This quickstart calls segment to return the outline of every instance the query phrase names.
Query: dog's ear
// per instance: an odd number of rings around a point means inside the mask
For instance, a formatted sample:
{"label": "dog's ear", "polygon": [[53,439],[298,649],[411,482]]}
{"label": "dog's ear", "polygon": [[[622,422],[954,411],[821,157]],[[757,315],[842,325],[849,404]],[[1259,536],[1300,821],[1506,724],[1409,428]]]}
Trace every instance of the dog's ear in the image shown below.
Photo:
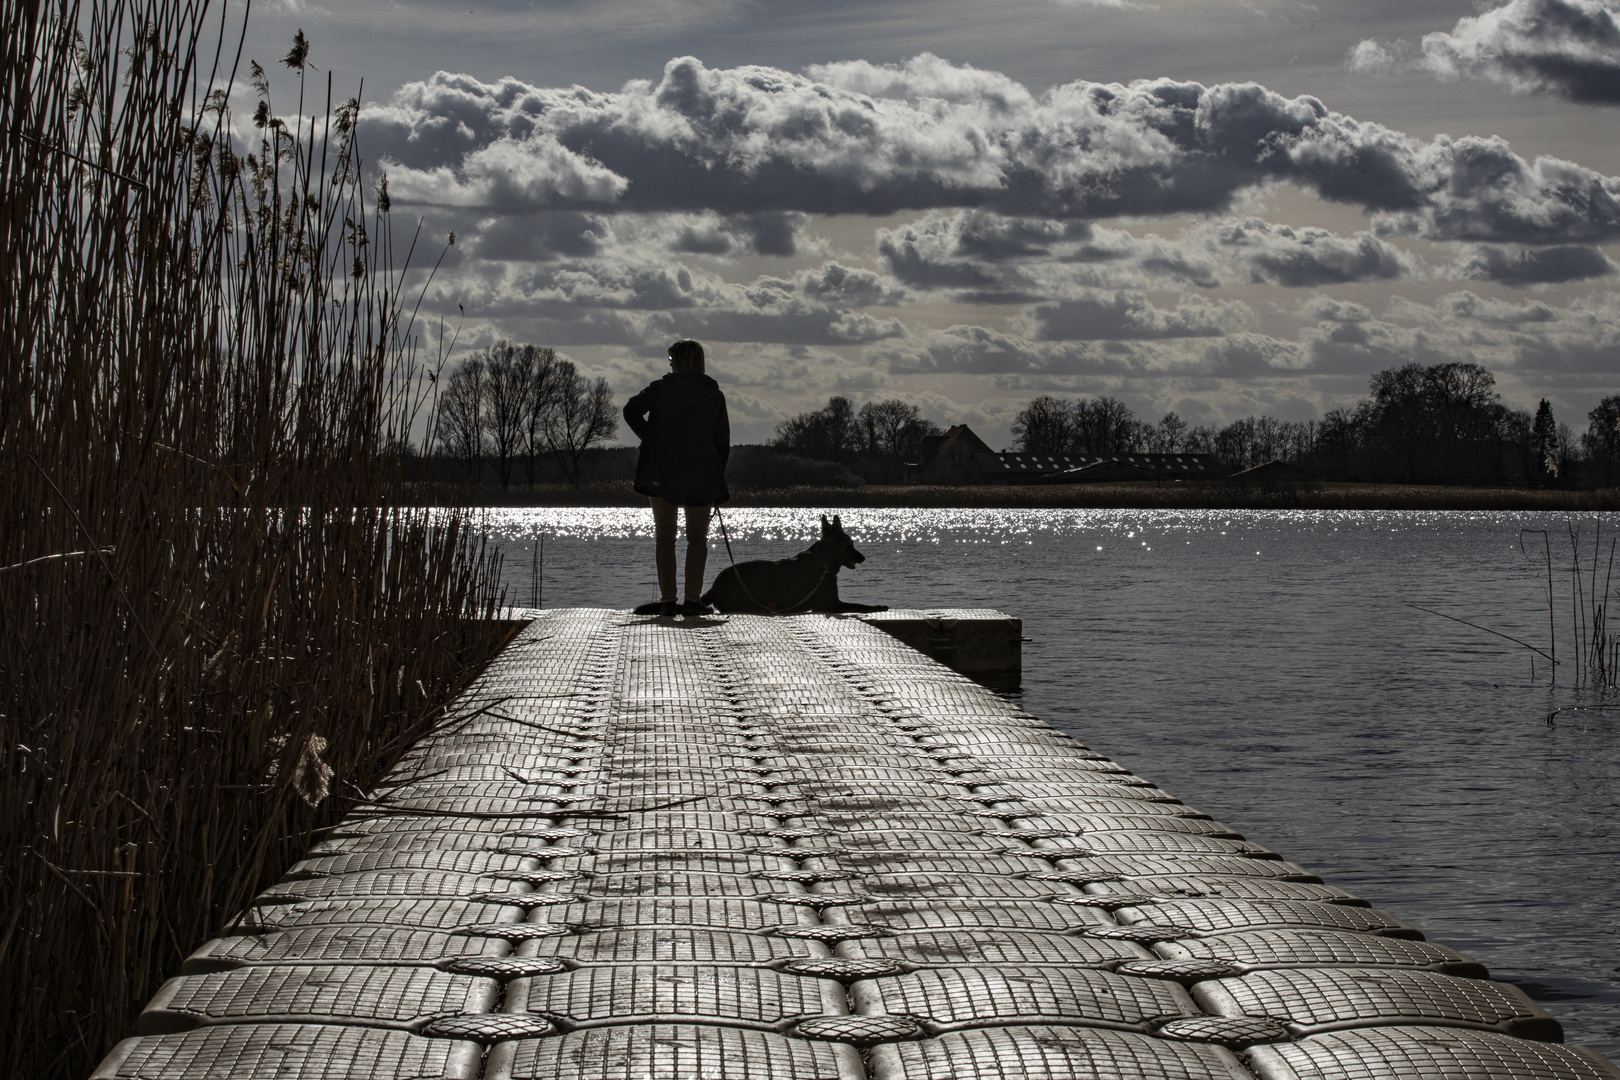
{"label": "dog's ear", "polygon": [[842,528],[840,515],[835,514],[832,520],[833,528],[841,530]]}
{"label": "dog's ear", "polygon": [[830,531],[830,528],[828,519],[824,513],[821,517],[821,526],[824,535]]}

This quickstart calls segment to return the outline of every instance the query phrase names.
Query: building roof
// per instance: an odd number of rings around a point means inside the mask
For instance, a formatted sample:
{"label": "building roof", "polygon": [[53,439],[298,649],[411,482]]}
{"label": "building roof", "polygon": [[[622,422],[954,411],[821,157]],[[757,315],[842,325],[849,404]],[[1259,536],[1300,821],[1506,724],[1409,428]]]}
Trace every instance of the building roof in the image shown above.
{"label": "building roof", "polygon": [[1156,481],[1163,475],[1143,465],[1128,463],[1115,457],[1095,461],[1089,464],[1053,475],[1048,478],[1050,483],[1083,483],[1125,481]]}
{"label": "building roof", "polygon": [[1283,461],[1275,459],[1233,474],[1230,479],[1238,481],[1275,483],[1282,482],[1309,482],[1316,479],[1304,470]]}
{"label": "building roof", "polygon": [[949,449],[957,448],[970,454],[990,452],[990,448],[965,424],[951,426],[943,433],[924,437],[919,443],[917,454],[917,464],[925,467],[931,464]]}
{"label": "building roof", "polygon": [[1044,475],[1079,466],[1093,459],[1086,455],[1041,455],[1018,452],[987,452],[972,455],[972,463],[975,468],[988,475],[1003,474],[1008,475],[1025,474]]}
{"label": "building roof", "polygon": [[1137,453],[1123,453],[1105,457],[1098,455],[1078,455],[1076,464],[1070,468],[1054,471],[1049,480],[1056,483],[1095,482],[1105,480],[1138,479],[1219,479],[1228,475],[1228,471],[1213,455],[1203,454]]}

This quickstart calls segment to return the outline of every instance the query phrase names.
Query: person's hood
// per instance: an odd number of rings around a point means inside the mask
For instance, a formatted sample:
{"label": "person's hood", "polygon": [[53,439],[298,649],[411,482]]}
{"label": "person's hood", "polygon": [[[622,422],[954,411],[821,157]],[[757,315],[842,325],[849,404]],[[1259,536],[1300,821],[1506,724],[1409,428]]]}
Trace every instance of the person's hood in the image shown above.
{"label": "person's hood", "polygon": [[682,406],[697,406],[713,400],[720,392],[718,384],[715,380],[704,373],[686,371],[667,373],[660,381],[660,388],[662,392],[670,394]]}

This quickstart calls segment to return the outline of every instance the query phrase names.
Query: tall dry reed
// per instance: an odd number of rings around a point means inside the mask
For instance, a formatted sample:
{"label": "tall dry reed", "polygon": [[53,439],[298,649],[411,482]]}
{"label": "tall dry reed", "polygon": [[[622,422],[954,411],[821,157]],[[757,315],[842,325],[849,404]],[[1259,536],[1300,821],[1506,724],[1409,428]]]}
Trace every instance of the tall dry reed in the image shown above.
{"label": "tall dry reed", "polygon": [[[1600,513],[1594,522],[1591,558],[1583,563],[1582,540],[1583,523],[1572,515],[1564,525],[1570,547],[1569,588],[1570,627],[1574,648],[1566,651],[1567,661],[1572,663],[1574,684],[1604,690],[1620,687],[1620,637],[1606,623],[1613,592],[1612,576],[1616,554],[1616,541],[1611,535],[1605,548],[1603,519]],[[1549,539],[1545,530],[1534,530],[1542,535],[1548,576],[1549,635],[1556,654],[1557,622],[1554,600],[1554,576]]]}
{"label": "tall dry reed", "polygon": [[[184,0],[0,0],[8,33],[0,41],[0,343],[0,1040],[0,1075],[79,1078],[131,1025],[134,1013],[193,946],[219,929],[305,847],[309,833],[366,788],[503,640],[494,566],[462,513],[411,506],[400,453],[422,404],[411,348],[411,311],[391,245],[385,193],[361,190],[353,140],[356,104],[331,100],[330,79],[309,69],[303,36],[272,70],[298,110],[277,113],[263,72],[237,72],[237,48],[199,2]],[[255,119],[231,117],[225,89],[249,79],[258,91]]]}

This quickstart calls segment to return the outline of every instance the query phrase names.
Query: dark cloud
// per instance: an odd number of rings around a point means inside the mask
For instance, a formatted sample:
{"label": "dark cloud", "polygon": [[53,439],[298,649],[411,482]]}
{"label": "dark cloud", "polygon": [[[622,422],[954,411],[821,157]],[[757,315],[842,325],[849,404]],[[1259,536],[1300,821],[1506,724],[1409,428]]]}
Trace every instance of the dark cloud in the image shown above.
{"label": "dark cloud", "polygon": [[590,258],[601,254],[609,239],[612,227],[601,215],[567,211],[552,211],[516,217],[500,216],[475,223],[461,234],[468,237],[468,246],[480,259],[528,261],[562,258]]}
{"label": "dark cloud", "polygon": [[1599,248],[1588,245],[1562,245],[1538,248],[1511,248],[1490,245],[1471,248],[1459,262],[1458,276],[1468,279],[1492,281],[1516,287],[1577,281],[1615,274],[1616,266]]}
{"label": "dark cloud", "polygon": [[940,330],[914,332],[901,339],[868,348],[867,356],[896,375],[923,373],[993,375],[1004,389],[1050,385],[1039,380],[1107,376],[1114,386],[1149,385],[1172,378],[1224,379],[1297,375],[1305,362],[1300,344],[1260,334],[1241,334],[1206,343],[1170,340],[1044,341],[974,325],[959,325]]}
{"label": "dark cloud", "polygon": [[600,343],[655,342],[673,335],[717,340],[813,345],[867,344],[904,334],[898,319],[876,317],[856,308],[898,303],[905,295],[896,282],[875,272],[830,261],[787,277],[761,276],[745,284],[726,282],[717,274],[662,257],[657,250],[638,251],[630,242],[592,258],[471,265],[436,279],[428,295],[428,310],[462,310],[482,320],[520,320],[552,326],[575,324],[560,340],[578,344],[587,330],[601,332]]}
{"label": "dark cloud", "polygon": [[1267,282],[1292,287],[1308,287],[1364,281],[1389,280],[1407,276],[1411,270],[1407,258],[1393,247],[1366,231],[1348,239],[1321,228],[1299,228],[1272,224],[1253,217],[1217,226],[1217,244],[1238,259],[1252,282]]}
{"label": "dark cloud", "polygon": [[933,373],[960,373],[996,375],[1037,371],[1046,366],[1046,351],[1036,344],[1022,337],[978,326],[953,326],[943,330],[911,335],[902,341],[869,350],[868,354],[894,374]]}
{"label": "dark cloud", "polygon": [[1521,303],[1485,299],[1471,292],[1465,291],[1444,296],[1432,309],[1437,319],[1442,322],[1452,322],[1460,325],[1470,323],[1509,327],[1519,327],[1539,325],[1549,326],[1566,320],[1572,308],[1560,309],[1538,300]]}
{"label": "dark cloud", "polygon": [[1239,302],[1215,303],[1193,299],[1184,302],[1173,310],[1154,307],[1143,294],[1121,290],[1110,294],[1098,294],[1035,307],[1032,314],[1035,325],[1035,338],[1040,341],[1135,340],[1220,336],[1241,326],[1252,315],[1247,306]]}
{"label": "dark cloud", "polygon": [[1093,231],[1087,223],[1013,217],[977,210],[952,213],[932,212],[915,222],[893,229],[879,229],[876,239],[879,254],[895,278],[922,289],[953,289],[969,291],[982,302],[1024,302],[1040,298],[1019,268],[1002,265],[1031,258],[1051,258],[1055,246],[1072,236],[1085,240]]}
{"label": "dark cloud", "polygon": [[1051,255],[1055,246],[1090,240],[1094,232],[1088,223],[1076,221],[1061,221],[1045,218],[1011,217],[984,211],[970,211],[942,221],[949,232],[954,255],[993,261]]}
{"label": "dark cloud", "polygon": [[802,272],[795,278],[797,289],[809,299],[832,306],[855,308],[879,305],[893,305],[905,299],[904,293],[896,289],[891,281],[870,270],[848,267],[834,261],[827,261],[819,268]]}
{"label": "dark cloud", "polygon": [[724,215],[713,213],[631,214],[553,210],[518,213],[482,213],[474,209],[452,208],[440,217],[464,239],[460,247],[481,260],[549,262],[598,258],[622,258],[629,252],[642,259],[658,254],[728,257],[751,253],[785,256],[814,254],[821,244],[809,236],[811,220],[806,214],[786,212],[755,215]]}
{"label": "dark cloud", "polygon": [[1460,19],[1452,31],[1426,34],[1419,48],[1407,42],[1362,41],[1352,52],[1350,62],[1353,69],[1373,71],[1412,66],[1427,68],[1443,78],[1483,78],[1509,86],[1515,90],[1553,94],[1583,103],[1620,104],[1620,18],[1605,0],[1514,0],[1476,16]]}
{"label": "dark cloud", "polygon": [[753,214],[648,215],[655,220],[663,218],[681,222],[679,233],[669,245],[670,250],[682,253],[724,256],[748,252],[755,254],[788,257],[802,253],[804,235],[810,224],[810,216],[797,212],[770,212]]}
{"label": "dark cloud", "polygon": [[1371,310],[1360,304],[1323,296],[1314,297],[1303,305],[1301,313],[1307,317],[1323,321],[1341,323],[1355,323],[1369,321],[1372,317]]}
{"label": "dark cloud", "polygon": [[1302,349],[1298,344],[1262,334],[1242,334],[1206,345],[1203,358],[1203,373],[1230,378],[1253,378],[1288,372],[1303,366]]}
{"label": "dark cloud", "polygon": [[1075,221],[1004,216],[983,210],[930,212],[916,222],[876,232],[878,252],[893,277],[921,290],[956,290],[958,299],[976,303],[1029,303],[1059,299],[1097,288],[1142,287],[1192,284],[1210,288],[1220,283],[1220,268],[1207,243],[1167,240],[1153,235],[1141,239],[1128,232]]}
{"label": "dark cloud", "polygon": [[1197,286],[1210,289],[1236,280],[1300,287],[1398,279],[1412,275],[1411,259],[1386,241],[1365,230],[1347,238],[1320,228],[1277,225],[1254,217],[1216,221],[1168,239],[1151,234],[1145,237],[1082,222],[1004,217],[982,210],[952,212],[933,211],[909,225],[877,231],[878,250],[894,277],[920,289],[958,290],[958,299],[984,303],[1026,303],[1059,300],[1098,288]]}
{"label": "dark cloud", "polygon": [[[795,212],[879,214],[929,208],[986,209],[1008,218],[1076,219],[1220,211],[1243,189],[1282,180],[1392,218],[1389,227],[1435,238],[1533,243],[1590,242],[1620,234],[1620,181],[1552,158],[1527,163],[1499,139],[1443,138],[1422,145],[1396,131],[1332,112],[1313,97],[1287,98],[1254,84],[1203,85],[1165,80],[1121,84],[1069,83],[1035,95],[1010,78],[923,55],[896,67],[853,62],[812,67],[802,76],[762,65],[712,70],[690,57],[671,60],[658,83],[636,80],[615,93],[530,86],[509,78],[492,84],[445,73],[400,88],[388,103],[363,112],[363,146],[390,159],[395,200],[482,207],[747,214]],[[1046,245],[1047,233],[964,231],[960,243],[983,243],[985,258]]]}
{"label": "dark cloud", "polygon": [[1523,380],[1534,390],[1545,374],[1578,375],[1602,383],[1612,383],[1616,355],[1620,355],[1620,299],[1606,295],[1557,306],[1538,300],[1515,302],[1490,299],[1465,291],[1444,296],[1430,306],[1398,298],[1383,316],[1349,322],[1324,320],[1301,334],[1314,373],[1370,372],[1410,362],[1429,364],[1457,361],[1481,363],[1506,381]]}

